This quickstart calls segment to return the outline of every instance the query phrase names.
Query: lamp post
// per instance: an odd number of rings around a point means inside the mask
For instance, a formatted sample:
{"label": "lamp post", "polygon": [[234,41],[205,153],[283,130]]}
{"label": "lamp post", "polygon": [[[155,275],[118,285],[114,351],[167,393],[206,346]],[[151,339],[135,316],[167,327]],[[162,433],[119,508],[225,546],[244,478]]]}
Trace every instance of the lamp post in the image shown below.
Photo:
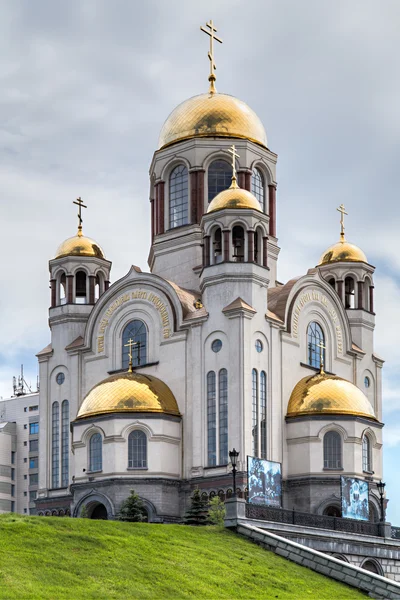
{"label": "lamp post", "polygon": [[239,457],[239,452],[234,449],[233,447],[233,451],[229,451],[229,457],[231,461],[232,466],[233,486],[233,492],[232,497],[236,497],[236,476],[237,468],[236,470],[238,455]]}
{"label": "lamp post", "polygon": [[381,522],[385,522],[385,517],[384,498],[384,494],[385,486],[386,484],[381,480],[375,485],[377,486],[380,497],[380,508],[381,512],[380,519]]}

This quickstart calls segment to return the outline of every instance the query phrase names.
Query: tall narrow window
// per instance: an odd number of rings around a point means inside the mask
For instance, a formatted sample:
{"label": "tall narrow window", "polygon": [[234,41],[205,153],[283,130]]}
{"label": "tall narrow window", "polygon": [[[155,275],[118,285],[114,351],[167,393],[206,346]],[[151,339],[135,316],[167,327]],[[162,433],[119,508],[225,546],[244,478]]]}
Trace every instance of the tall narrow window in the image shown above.
{"label": "tall narrow window", "polygon": [[60,457],[60,448],[59,415],[59,403],[55,401],[52,405],[52,488],[59,488],[59,477],[60,463],[59,465]]}
{"label": "tall narrow window", "polygon": [[351,277],[346,277],[345,280],[345,308],[348,309],[354,309],[355,307],[355,286],[354,279]]}
{"label": "tall narrow window", "polygon": [[223,465],[228,463],[228,378],[226,369],[221,369],[219,372],[219,464]]}
{"label": "tall narrow window", "polygon": [[323,442],[324,460],[324,468],[331,469],[342,469],[342,446],[341,437],[339,433],[334,431],[330,431],[325,434]]}
{"label": "tall narrow window", "polygon": [[208,202],[211,202],[216,195],[222,191],[227,189],[230,187],[232,178],[232,168],[229,163],[223,160],[215,160],[210,165],[208,169]]}
{"label": "tall narrow window", "polygon": [[264,178],[261,172],[258,168],[255,168],[252,173],[251,188],[252,193],[256,197],[260,204],[263,212],[265,211],[265,189]]}
{"label": "tall narrow window", "polygon": [[67,399],[62,402],[62,406],[61,437],[61,483],[62,487],[67,487],[69,480],[69,403]]}
{"label": "tall narrow window", "polygon": [[254,457],[258,457],[258,410],[259,406],[258,399],[258,374],[256,369],[253,369],[252,372],[252,453]]}
{"label": "tall narrow window", "polygon": [[128,368],[129,364],[129,347],[126,345],[131,338],[134,344],[132,348],[132,360],[133,366],[145,365],[147,361],[147,329],[145,323],[140,320],[134,320],[128,323],[124,329],[122,337],[122,368]]}
{"label": "tall narrow window", "polygon": [[128,468],[147,468],[147,438],[144,432],[139,430],[135,430],[130,433],[128,439]]}
{"label": "tall narrow window", "polygon": [[188,224],[188,169],[183,165],[178,165],[171,173],[169,181],[169,227],[172,228]]}
{"label": "tall narrow window", "polygon": [[208,451],[208,466],[216,466],[216,376],[214,371],[210,371],[207,375],[207,429]]}
{"label": "tall narrow window", "polygon": [[245,248],[244,229],[240,226],[234,226],[232,231],[233,259],[234,262],[244,262]]}
{"label": "tall narrow window", "polygon": [[102,471],[102,437],[100,433],[96,433],[91,436],[89,444],[89,471]]}
{"label": "tall narrow window", "polygon": [[367,472],[371,472],[372,470],[371,451],[371,445],[370,438],[366,435],[363,436],[362,445],[362,455],[363,471]]}
{"label": "tall narrow window", "polygon": [[75,280],[76,290],[75,288],[76,304],[87,304],[87,277],[85,271],[78,271],[76,274]]}
{"label": "tall narrow window", "polygon": [[307,333],[308,353],[308,364],[313,367],[318,368],[320,367],[321,359],[321,352],[322,350],[323,361],[325,365],[325,349],[321,349],[320,344],[325,345],[325,339],[323,331],[319,324],[315,322],[311,322],[308,327]]}
{"label": "tall narrow window", "polygon": [[260,376],[260,426],[261,458],[265,459],[267,458],[266,419],[266,402],[267,398],[266,383],[266,373],[263,371],[261,371]]}

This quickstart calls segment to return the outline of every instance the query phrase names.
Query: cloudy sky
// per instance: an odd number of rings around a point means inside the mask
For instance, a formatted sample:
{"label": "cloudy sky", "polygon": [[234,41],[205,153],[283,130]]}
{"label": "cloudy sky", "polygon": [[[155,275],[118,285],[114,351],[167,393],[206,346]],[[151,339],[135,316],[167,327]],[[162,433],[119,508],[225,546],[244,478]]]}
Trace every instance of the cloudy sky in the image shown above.
{"label": "cloudy sky", "polygon": [[113,281],[125,274],[133,262],[146,270],[150,235],[148,189],[148,169],[164,119],[178,103],[207,89],[207,41],[198,26],[213,17],[225,44],[217,48],[218,90],[240,97],[256,111],[266,126],[270,149],[278,153],[278,230],[281,252],[279,278],[282,282],[314,266],[323,250],[338,238],[338,205],[343,201],[348,209],[347,238],[361,246],[377,269],[375,280],[377,322],[375,351],[386,359],[384,375],[385,433],[385,474],[390,502],[389,517],[400,526],[398,462],[400,458],[400,351],[399,334],[400,276],[398,175],[400,156],[400,6],[399,0],[207,0],[71,0],[65,2],[50,0],[0,0],[0,248],[2,269],[0,303],[0,397],[12,394],[12,379],[23,361],[28,380],[35,382],[37,370],[34,355],[50,341],[46,317],[49,303],[48,262],[61,241],[76,232],[76,211],[70,202],[80,194],[89,206],[83,228],[102,245],[113,266]]}

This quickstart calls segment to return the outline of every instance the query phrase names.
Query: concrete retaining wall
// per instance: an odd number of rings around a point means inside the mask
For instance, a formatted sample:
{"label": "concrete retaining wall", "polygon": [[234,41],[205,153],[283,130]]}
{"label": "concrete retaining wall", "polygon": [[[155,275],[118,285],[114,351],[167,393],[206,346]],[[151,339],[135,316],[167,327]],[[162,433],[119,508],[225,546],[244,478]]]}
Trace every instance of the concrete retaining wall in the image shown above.
{"label": "concrete retaining wall", "polygon": [[238,523],[236,529],[238,533],[247,537],[266,548],[292,561],[302,565],[315,571],[368,593],[371,598],[400,599],[400,584],[337,559],[267,531],[251,526]]}

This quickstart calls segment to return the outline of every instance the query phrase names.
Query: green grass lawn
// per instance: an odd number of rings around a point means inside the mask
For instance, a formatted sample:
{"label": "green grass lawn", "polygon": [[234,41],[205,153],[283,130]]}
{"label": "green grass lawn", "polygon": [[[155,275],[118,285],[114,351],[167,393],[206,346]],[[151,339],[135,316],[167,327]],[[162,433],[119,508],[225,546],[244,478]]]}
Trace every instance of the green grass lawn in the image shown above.
{"label": "green grass lawn", "polygon": [[163,599],[167,598],[220,599],[252,598],[329,599],[366,598],[363,594],[266,551],[229,531],[214,527],[194,527],[174,525],[142,524],[99,521],[84,519],[29,517],[8,514],[0,516],[0,599],[71,599]]}

